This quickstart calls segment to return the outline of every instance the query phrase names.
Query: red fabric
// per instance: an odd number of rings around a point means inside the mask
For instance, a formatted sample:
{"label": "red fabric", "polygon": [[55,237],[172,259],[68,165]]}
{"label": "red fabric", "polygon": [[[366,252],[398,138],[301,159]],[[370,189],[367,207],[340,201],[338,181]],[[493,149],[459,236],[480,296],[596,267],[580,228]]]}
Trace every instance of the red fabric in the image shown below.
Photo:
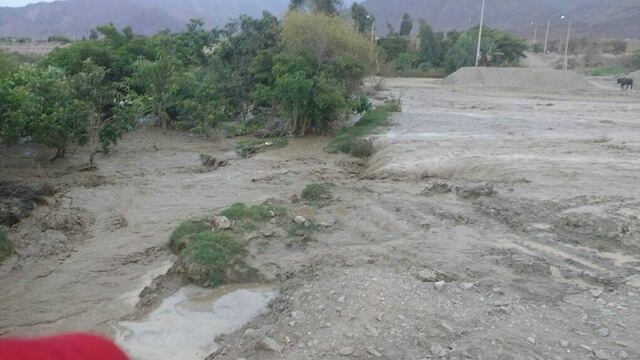
{"label": "red fabric", "polygon": [[0,360],[128,360],[127,356],[109,340],[97,336],[85,334],[71,334],[44,338],[32,339],[0,339]]}

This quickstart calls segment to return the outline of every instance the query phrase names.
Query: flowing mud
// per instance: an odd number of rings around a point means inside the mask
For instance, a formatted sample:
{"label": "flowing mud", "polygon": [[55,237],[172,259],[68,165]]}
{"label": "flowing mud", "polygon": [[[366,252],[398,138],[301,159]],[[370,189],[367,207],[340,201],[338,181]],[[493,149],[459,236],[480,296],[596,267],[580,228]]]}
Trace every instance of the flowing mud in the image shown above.
{"label": "flowing mud", "polygon": [[[393,126],[376,138],[377,154],[365,164],[321,151],[329,139],[292,140],[289,146],[240,160],[233,152],[233,141],[212,142],[182,134],[152,134],[161,149],[153,152],[146,134],[131,133],[113,154],[99,158],[100,171],[90,175],[76,170],[83,160],[80,149],[62,163],[39,166],[19,148],[3,149],[1,182],[31,179],[36,189],[46,180],[63,188],[10,231],[17,253],[0,266],[0,335],[33,335],[72,330],[97,331],[116,338],[138,359],[156,359],[166,336],[172,358],[245,359],[505,359],[640,359],[640,186],[640,101],[637,93],[623,93],[601,86],[587,93],[521,93],[447,87],[436,80],[388,79],[388,93],[403,96],[403,112],[394,115]],[[277,296],[245,289],[222,296],[215,291],[165,286],[157,305],[136,306],[137,295],[175,261],[166,248],[169,234],[182,220],[205,215],[238,202],[257,204],[269,199],[290,208],[291,223],[300,215],[316,224],[310,231],[258,231],[246,235],[247,263],[280,289]],[[331,182],[331,198],[322,208],[299,199],[305,184]],[[200,152],[228,162],[225,167],[205,171],[199,164]]]}

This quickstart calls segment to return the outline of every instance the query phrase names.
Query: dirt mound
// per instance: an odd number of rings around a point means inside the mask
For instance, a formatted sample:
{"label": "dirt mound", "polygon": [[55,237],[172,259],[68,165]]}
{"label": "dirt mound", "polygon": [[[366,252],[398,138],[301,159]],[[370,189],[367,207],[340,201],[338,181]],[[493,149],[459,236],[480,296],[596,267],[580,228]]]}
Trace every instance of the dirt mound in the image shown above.
{"label": "dirt mound", "polygon": [[444,81],[445,85],[495,89],[522,90],[539,92],[550,91],[584,91],[593,90],[594,88],[584,77],[574,72],[539,68],[493,68],[481,67],[477,68],[469,67],[465,67],[448,76]]}
{"label": "dirt mound", "polygon": [[640,82],[640,70],[633,72],[628,75],[628,77],[633,79],[635,83],[636,82]]}

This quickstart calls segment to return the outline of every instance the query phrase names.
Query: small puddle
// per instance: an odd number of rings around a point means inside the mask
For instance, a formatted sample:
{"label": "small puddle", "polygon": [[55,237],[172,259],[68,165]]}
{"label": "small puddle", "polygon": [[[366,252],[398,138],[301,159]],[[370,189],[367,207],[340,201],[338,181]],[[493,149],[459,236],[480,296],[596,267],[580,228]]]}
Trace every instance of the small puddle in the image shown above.
{"label": "small puddle", "polygon": [[171,359],[190,360],[201,360],[216,350],[218,346],[213,340],[219,335],[230,333],[240,328],[265,311],[268,305],[278,294],[276,289],[243,285],[242,286],[205,289],[193,286],[184,287],[162,302],[160,306],[140,321],[126,321],[118,323],[116,330],[116,341],[134,360],[167,360]]}

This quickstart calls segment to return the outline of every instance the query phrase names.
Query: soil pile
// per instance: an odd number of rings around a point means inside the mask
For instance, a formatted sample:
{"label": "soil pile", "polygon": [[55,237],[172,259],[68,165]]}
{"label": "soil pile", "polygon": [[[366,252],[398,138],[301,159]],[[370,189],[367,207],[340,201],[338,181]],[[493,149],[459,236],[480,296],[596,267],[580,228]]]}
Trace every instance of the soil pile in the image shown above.
{"label": "soil pile", "polygon": [[635,83],[636,82],[640,82],[640,70],[633,72],[628,75],[628,77],[633,79]]}
{"label": "soil pile", "polygon": [[522,90],[538,92],[553,91],[587,91],[595,89],[584,77],[574,72],[539,68],[493,68],[481,67],[477,68],[469,67],[465,67],[448,76],[444,81],[446,85],[489,88],[494,89]]}

